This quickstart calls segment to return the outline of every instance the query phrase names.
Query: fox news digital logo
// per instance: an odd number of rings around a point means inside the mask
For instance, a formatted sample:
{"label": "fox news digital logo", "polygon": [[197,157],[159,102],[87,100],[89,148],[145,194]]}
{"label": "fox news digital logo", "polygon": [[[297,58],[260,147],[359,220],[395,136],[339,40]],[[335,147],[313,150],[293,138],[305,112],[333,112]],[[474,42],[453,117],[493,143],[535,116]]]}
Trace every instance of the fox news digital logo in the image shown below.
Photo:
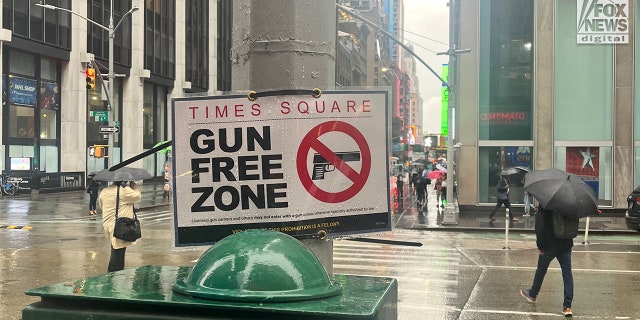
{"label": "fox news digital logo", "polygon": [[624,44],[628,43],[629,31],[629,0],[577,0],[577,44]]}

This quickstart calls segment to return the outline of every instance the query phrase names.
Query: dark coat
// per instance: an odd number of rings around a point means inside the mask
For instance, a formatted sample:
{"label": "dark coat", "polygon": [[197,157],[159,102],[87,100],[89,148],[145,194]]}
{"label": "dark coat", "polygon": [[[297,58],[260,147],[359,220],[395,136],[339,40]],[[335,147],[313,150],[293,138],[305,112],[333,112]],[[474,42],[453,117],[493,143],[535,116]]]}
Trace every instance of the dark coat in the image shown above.
{"label": "dark coat", "polygon": [[94,195],[98,195],[98,193],[100,185],[98,182],[92,179],[87,187],[87,193],[93,194]]}
{"label": "dark coat", "polygon": [[537,248],[543,252],[555,249],[559,252],[563,252],[569,250],[573,247],[573,239],[557,239],[554,237],[552,212],[541,207],[538,214],[536,216],[535,222],[536,240]]}

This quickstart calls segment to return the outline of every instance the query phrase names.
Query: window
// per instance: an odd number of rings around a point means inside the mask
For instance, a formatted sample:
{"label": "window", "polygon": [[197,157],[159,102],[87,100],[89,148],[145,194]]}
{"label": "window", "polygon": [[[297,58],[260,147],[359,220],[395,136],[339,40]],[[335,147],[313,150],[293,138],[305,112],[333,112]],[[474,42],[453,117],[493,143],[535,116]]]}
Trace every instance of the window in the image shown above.
{"label": "window", "polygon": [[481,6],[480,41],[479,122],[479,136],[481,140],[531,140],[533,135],[532,91],[533,21],[533,0],[515,0],[509,1],[491,0],[481,3],[486,5]]}
{"label": "window", "polygon": [[169,78],[175,78],[175,2],[166,0],[158,0],[154,1],[146,0],[145,5],[145,69],[149,69],[154,74]]}
{"label": "window", "polygon": [[[496,187],[500,177],[500,171],[504,168],[521,166],[532,169],[532,159],[533,147],[509,146],[503,147],[479,147],[479,166],[478,170],[479,174],[479,202],[483,203],[495,203],[496,199],[495,197]],[[520,173],[509,176],[510,192],[510,197],[511,203],[523,203],[523,173]]]}
{"label": "window", "polygon": [[605,44],[593,45],[577,45],[576,40],[576,0],[569,1],[556,1],[557,15],[556,23],[554,92],[555,98],[555,121],[554,132],[556,141],[612,141],[613,77],[613,46]]}
{"label": "window", "polygon": [[559,146],[555,148],[554,167],[561,169],[578,176],[590,186],[593,188],[598,200],[598,205],[612,205],[612,190],[613,186],[612,177],[612,147],[584,146]]}

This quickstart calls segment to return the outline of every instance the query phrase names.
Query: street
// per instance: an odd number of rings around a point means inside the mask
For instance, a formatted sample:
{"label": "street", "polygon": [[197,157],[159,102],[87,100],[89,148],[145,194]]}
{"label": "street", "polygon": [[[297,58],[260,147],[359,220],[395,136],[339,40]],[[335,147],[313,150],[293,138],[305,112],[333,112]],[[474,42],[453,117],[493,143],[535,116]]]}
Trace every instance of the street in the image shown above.
{"label": "street", "polygon": [[[504,233],[500,230],[492,231],[461,232],[418,230],[396,228],[392,233],[361,235],[370,238],[423,243],[421,247],[383,244],[348,240],[334,240],[334,273],[392,277],[399,281],[398,318],[403,320],[416,319],[553,319],[561,316],[562,282],[557,262],[552,263],[536,304],[530,304],[517,294],[520,288],[529,286],[534,274],[537,257],[534,234],[530,232],[515,232],[510,235],[509,249],[504,249]],[[109,255],[109,246],[103,233],[101,220],[90,217],[85,209],[89,199],[81,192],[41,196],[35,199],[24,197],[0,199],[0,257],[0,311],[4,319],[19,320],[22,308],[39,299],[24,295],[24,290],[105,273]],[[575,288],[573,308],[575,316],[584,319],[640,319],[640,306],[637,302],[640,292],[640,238],[635,234],[593,235],[586,246],[576,241],[573,257]],[[126,251],[126,268],[154,265],[191,266],[207,248],[177,249],[173,247],[173,221],[171,207],[167,205],[139,212],[144,237]],[[424,219],[431,220],[437,211],[424,214]],[[142,198],[156,197],[156,193],[147,191]],[[19,229],[9,229],[8,224]]]}

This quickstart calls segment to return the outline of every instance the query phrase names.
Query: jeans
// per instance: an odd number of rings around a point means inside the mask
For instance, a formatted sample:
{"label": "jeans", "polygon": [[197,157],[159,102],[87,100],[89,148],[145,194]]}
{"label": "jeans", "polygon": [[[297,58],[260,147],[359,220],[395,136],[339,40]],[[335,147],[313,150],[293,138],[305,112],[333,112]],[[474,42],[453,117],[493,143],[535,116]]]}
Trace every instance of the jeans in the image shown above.
{"label": "jeans", "polygon": [[538,294],[541,288],[541,286],[551,261],[555,258],[558,260],[561,268],[564,287],[564,294],[563,307],[567,307],[570,308],[572,303],[574,286],[571,267],[571,249],[559,253],[557,250],[549,250],[538,256],[538,263],[532,285],[529,293],[531,297],[535,298]]}
{"label": "jeans", "polygon": [[530,212],[531,206],[530,197],[529,193],[525,191],[524,194],[524,200],[523,198],[524,206],[524,210],[525,214],[529,214]]}
{"label": "jeans", "polygon": [[509,219],[511,220],[514,218],[512,213],[509,199],[498,199],[496,205],[490,214],[489,217],[492,218],[500,208],[503,204],[507,210],[508,208],[509,210]]}

